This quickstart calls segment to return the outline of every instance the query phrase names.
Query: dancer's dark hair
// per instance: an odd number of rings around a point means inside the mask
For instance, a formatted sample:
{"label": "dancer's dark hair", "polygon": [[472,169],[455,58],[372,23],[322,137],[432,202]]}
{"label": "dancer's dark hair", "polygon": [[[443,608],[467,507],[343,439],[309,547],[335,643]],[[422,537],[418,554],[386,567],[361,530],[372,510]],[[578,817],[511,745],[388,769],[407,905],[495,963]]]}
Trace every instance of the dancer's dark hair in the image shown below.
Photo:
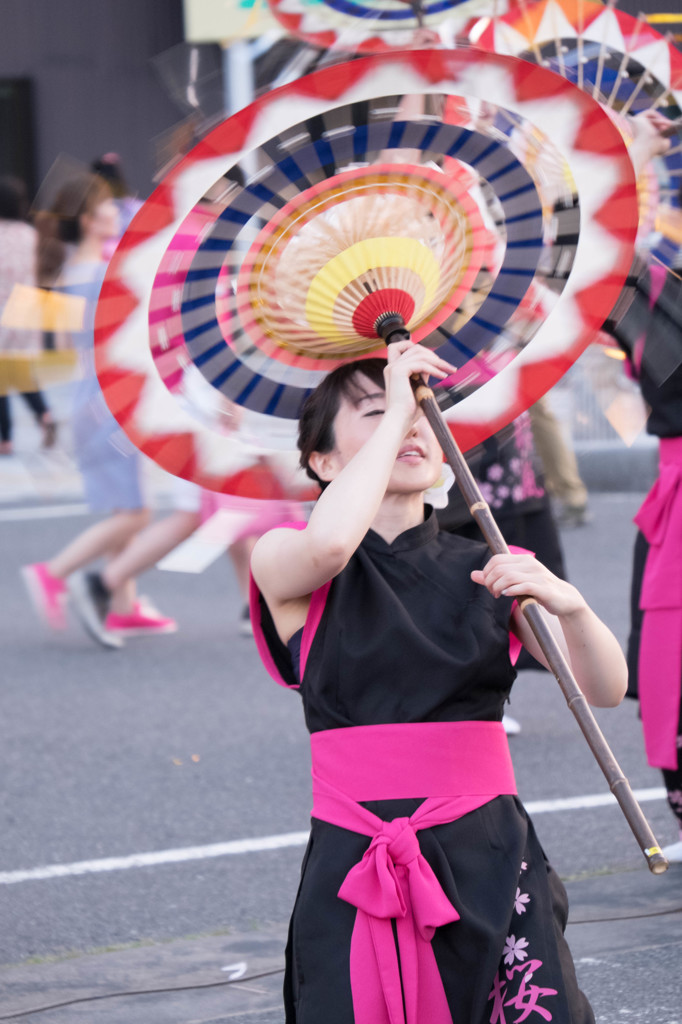
{"label": "dancer's dark hair", "polygon": [[313,452],[328,453],[335,447],[334,422],[343,397],[354,403],[358,401],[366,394],[359,376],[363,375],[380,390],[385,390],[384,372],[386,360],[378,358],[371,358],[343,364],[327,375],[305,402],[299,420],[298,446],[300,451],[300,465],[311,479],[319,483],[322,489],[326,485],[308,464]]}
{"label": "dancer's dark hair", "polygon": [[16,177],[7,175],[0,177],[0,220],[15,220],[20,221],[25,220],[28,212],[28,195],[25,183]]}

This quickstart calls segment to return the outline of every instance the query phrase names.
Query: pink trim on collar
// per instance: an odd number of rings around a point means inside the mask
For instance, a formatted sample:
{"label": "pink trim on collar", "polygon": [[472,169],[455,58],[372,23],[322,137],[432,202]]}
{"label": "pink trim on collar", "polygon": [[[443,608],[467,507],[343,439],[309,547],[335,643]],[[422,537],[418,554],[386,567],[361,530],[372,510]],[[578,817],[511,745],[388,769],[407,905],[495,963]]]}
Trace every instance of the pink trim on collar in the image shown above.
{"label": "pink trim on collar", "polygon": [[661,438],[659,476],[634,519],[649,544],[639,601],[643,613],[638,668],[639,694],[643,728],[648,763],[655,767],[675,770],[678,766],[677,730],[682,684],[682,438]]}
{"label": "pink trim on collar", "polygon": [[[288,684],[282,677],[276,665],[264,636],[261,620],[260,591],[252,575],[250,575],[249,588],[249,608],[256,646],[264,666],[271,677],[280,685],[290,689],[299,689],[301,684]],[[303,629],[300,660],[300,676],[302,680],[312,643],[323,614],[331,582],[329,581],[312,594],[310,606]],[[281,523],[278,528],[286,528],[304,530],[308,524],[303,521]]]}
{"label": "pink trim on collar", "polygon": [[[286,683],[278,670],[267,643],[262,629],[260,601],[260,591],[251,573],[249,583],[249,606],[250,616],[254,632],[254,638],[259,655],[268,674],[280,685],[292,689],[299,689],[298,685]],[[299,530],[305,529],[307,523],[301,522],[282,523],[279,528],[289,528]]]}
{"label": "pink trim on collar", "polygon": [[[515,666],[518,659],[523,648],[523,644],[513,632],[510,627],[509,634],[509,651],[511,664]],[[509,552],[515,554],[529,554],[535,557],[535,553],[517,545],[509,545]],[[518,602],[514,599],[510,612],[510,622]]]}

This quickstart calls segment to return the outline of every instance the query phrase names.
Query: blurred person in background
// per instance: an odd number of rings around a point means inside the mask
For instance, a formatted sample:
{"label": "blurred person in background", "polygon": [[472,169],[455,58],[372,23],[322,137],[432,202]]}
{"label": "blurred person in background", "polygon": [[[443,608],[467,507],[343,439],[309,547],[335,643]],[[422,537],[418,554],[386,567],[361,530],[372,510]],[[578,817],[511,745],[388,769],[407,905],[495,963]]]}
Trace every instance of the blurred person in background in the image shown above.
{"label": "blurred person in background", "polygon": [[[634,520],[638,530],[634,546],[627,656],[629,675],[627,696],[638,699],[648,764],[661,770],[669,804],[678,829],[678,840],[662,849],[670,862],[682,862],[682,248],[669,271],[641,246],[631,277],[636,280],[634,295],[624,316],[609,328],[626,355],[631,375],[638,381],[643,399],[650,411],[646,427],[648,433],[659,438],[659,475]],[[646,161],[670,149],[670,140],[663,135],[670,122],[656,112],[640,123],[630,151],[637,171]],[[682,187],[678,199],[682,205]]]}
{"label": "blurred person in background", "polygon": [[[0,314],[5,307],[15,287],[20,285],[34,290],[37,282],[37,232],[27,221],[28,200],[26,187],[21,180],[4,175],[0,180]],[[38,356],[42,348],[42,338],[39,331],[0,325],[0,358],[14,354]],[[43,446],[47,448],[54,445],[56,437],[56,423],[41,391],[37,389],[29,392],[20,392],[43,433]],[[10,399],[8,393],[0,393],[0,454],[9,455],[13,453]]]}
{"label": "blurred person in background", "polygon": [[132,193],[125,176],[120,155],[114,152],[109,152],[93,160],[91,167],[91,171],[107,183],[118,210],[119,218],[118,236],[108,241],[105,247],[105,257],[110,258],[120,238],[127,229],[132,219],[142,205],[142,201]]}
{"label": "blurred person in background", "polygon": [[[254,467],[242,474],[251,477],[259,501],[213,493],[177,476],[171,479],[170,494],[173,510],[163,518],[148,522],[101,566],[72,574],[69,586],[71,605],[88,630],[98,637],[115,634],[118,638],[171,630],[176,625],[163,617],[157,625],[145,615],[120,614],[119,605],[116,595],[125,594],[140,574],[150,569],[190,538],[218,512],[224,514],[211,530],[211,547],[224,541],[238,582],[242,605],[238,626],[241,635],[253,635],[248,611],[249,559],[252,548],[261,533],[289,519],[300,519],[303,513],[298,502],[288,500],[274,467],[265,459],[259,459]],[[131,196],[117,154],[109,153],[92,162],[92,170],[119,210],[119,220],[102,240],[101,251],[105,255],[112,251],[128,223],[142,203]],[[55,276],[54,242],[45,231],[41,248],[43,272],[46,281]],[[231,414],[234,427],[238,428],[241,410],[233,405]],[[198,226],[204,223],[195,210]],[[197,538],[197,548],[201,550],[202,538]],[[57,571],[52,563],[47,564],[51,572]],[[190,565],[194,555],[188,554]],[[237,517],[230,522],[231,513]]]}
{"label": "blurred person in background", "polygon": [[659,475],[634,520],[638,528],[633,555],[629,633],[627,653],[629,674],[628,696],[639,700],[648,764],[661,770],[669,804],[678,826],[678,840],[662,850],[670,861],[682,862],[682,251],[672,271],[647,260],[638,278],[634,299],[625,316],[613,330],[617,341],[627,355],[630,372],[639,384],[642,396],[649,410],[646,432],[659,438]]}
{"label": "blurred person in background", "polygon": [[[301,520],[305,514],[301,503],[291,500],[251,500],[206,490],[177,477],[172,488],[174,510],[166,516],[151,523],[135,536],[126,547],[98,570],[87,572],[79,591],[78,601],[89,605],[88,615],[98,615],[104,627],[111,619],[108,612],[113,595],[133,579],[153,567],[210,522],[219,512],[222,518],[209,531],[211,546],[223,544],[230,559],[239,590],[241,609],[238,621],[238,633],[243,636],[253,636],[248,606],[249,586],[249,559],[255,543],[264,532],[285,522]],[[199,538],[197,544],[200,559],[203,555],[202,542]],[[136,635],[132,625],[123,635]],[[191,552],[185,555],[191,565],[194,559]]]}
{"label": "blurred person in background", "polygon": [[[150,515],[143,491],[141,457],[124,435],[107,406],[98,383],[94,361],[94,320],[95,308],[107,264],[104,255],[105,246],[119,234],[118,211],[107,185],[97,176],[84,174],[67,181],[57,194],[51,209],[38,215],[36,222],[40,237],[39,252],[42,279],[52,276],[59,290],[85,299],[85,312],[81,329],[73,332],[71,340],[79,355],[82,377],[75,391],[71,423],[76,461],[81,472],[86,499],[92,512],[109,512],[108,517],[86,529],[45,562],[25,566],[22,571],[34,608],[49,627],[62,628],[66,623],[64,609],[69,577],[97,559],[115,556],[148,524]],[[152,634],[175,631],[176,623],[137,599],[134,579],[129,579],[113,592],[105,617],[90,615],[90,605],[82,596],[84,578],[75,575],[69,588],[75,610],[88,632],[105,647],[119,647],[123,639],[116,633],[128,626]]]}
{"label": "blurred person in background", "polygon": [[[591,516],[588,507],[588,492],[580,475],[576,456],[548,402],[546,395],[541,400],[531,407],[530,411],[536,447],[543,463],[547,490],[556,502],[559,522],[562,527],[582,526],[590,522]],[[649,108],[634,116],[628,116],[624,122],[629,134],[628,151],[637,179],[643,175],[652,159],[666,152],[671,143],[663,134],[671,123],[658,111]]]}
{"label": "blurred person in background", "polygon": [[588,491],[581,477],[575,452],[564,435],[561,424],[551,408],[547,396],[544,396],[529,409],[535,446],[543,466],[545,487],[557,505],[557,516],[559,524],[564,527],[579,527],[588,524],[592,518],[588,508]]}
{"label": "blurred person in background", "polygon": [[659,476],[634,519],[638,529],[634,547],[631,593],[631,617],[627,651],[629,675],[628,696],[639,700],[648,763],[662,771],[668,802],[678,827],[678,840],[662,850],[670,861],[682,862],[682,278],[682,258],[678,269],[668,273],[664,267],[651,263],[640,274],[634,301],[615,331],[618,342],[627,354],[631,371],[650,410],[646,431],[659,438]]}

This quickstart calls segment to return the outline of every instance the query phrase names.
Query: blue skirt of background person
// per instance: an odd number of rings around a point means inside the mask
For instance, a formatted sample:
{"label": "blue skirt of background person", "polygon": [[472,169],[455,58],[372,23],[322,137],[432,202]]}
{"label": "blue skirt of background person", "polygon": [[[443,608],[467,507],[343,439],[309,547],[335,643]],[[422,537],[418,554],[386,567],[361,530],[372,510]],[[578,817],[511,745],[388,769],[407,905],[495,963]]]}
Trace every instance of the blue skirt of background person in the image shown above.
{"label": "blue skirt of background person", "polygon": [[99,261],[72,261],[65,264],[59,290],[85,299],[84,319],[82,329],[71,333],[71,340],[79,356],[81,378],[75,390],[71,421],[75,459],[82,475],[86,499],[92,511],[103,511],[142,508],[145,504],[141,478],[142,462],[140,454],[128,439],[109,410],[101,390],[95,369],[94,348],[94,321],[96,304],[107,264]]}

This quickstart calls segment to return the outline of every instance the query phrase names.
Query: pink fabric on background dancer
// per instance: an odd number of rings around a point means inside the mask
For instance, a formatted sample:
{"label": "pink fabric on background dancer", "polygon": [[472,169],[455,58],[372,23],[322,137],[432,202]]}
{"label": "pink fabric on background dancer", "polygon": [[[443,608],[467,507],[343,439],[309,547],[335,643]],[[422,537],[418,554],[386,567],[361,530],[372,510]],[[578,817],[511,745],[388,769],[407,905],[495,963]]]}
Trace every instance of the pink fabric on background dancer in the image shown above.
{"label": "pink fabric on background dancer", "polygon": [[631,621],[628,642],[629,696],[639,698],[647,761],[662,771],[668,802],[678,827],[678,840],[664,847],[663,852],[670,861],[682,862],[682,401],[682,326],[681,309],[682,283],[679,275],[655,266],[643,268],[631,306],[614,333],[627,355],[649,411],[646,432],[659,438],[659,475],[634,520],[639,529],[634,548],[631,596]]}
{"label": "pink fabric on background dancer", "polygon": [[639,664],[639,695],[648,761],[651,765],[664,769],[676,770],[678,766],[678,730],[682,693],[682,438],[661,438],[659,476],[635,518],[635,523],[650,544],[639,597],[640,608],[644,611],[640,643]]}
{"label": "pink fabric on background dancer", "polygon": [[566,921],[566,892],[548,863],[515,789],[501,718],[514,677],[509,648],[510,628],[541,662],[545,659],[513,599],[530,593],[541,605],[587,699],[598,706],[617,705],[625,692],[626,666],[618,643],[571,585],[555,577],[527,553],[491,557],[485,545],[441,531],[423,496],[441,474],[442,453],[415,401],[410,379],[415,373],[442,379],[454,369],[430,351],[403,341],[390,347],[388,365],[375,359],[342,366],[327,377],[305,405],[299,428],[300,463],[324,489],[305,528],[277,528],[259,539],[252,555],[252,619],[265,666],[277,682],[299,690],[311,739],[314,801],[311,836],[290,928],[284,996],[288,1024],[428,1024],[500,1022],[506,1013],[536,1014],[557,1024],[587,1024],[595,1019],[578,985],[563,931]]}

